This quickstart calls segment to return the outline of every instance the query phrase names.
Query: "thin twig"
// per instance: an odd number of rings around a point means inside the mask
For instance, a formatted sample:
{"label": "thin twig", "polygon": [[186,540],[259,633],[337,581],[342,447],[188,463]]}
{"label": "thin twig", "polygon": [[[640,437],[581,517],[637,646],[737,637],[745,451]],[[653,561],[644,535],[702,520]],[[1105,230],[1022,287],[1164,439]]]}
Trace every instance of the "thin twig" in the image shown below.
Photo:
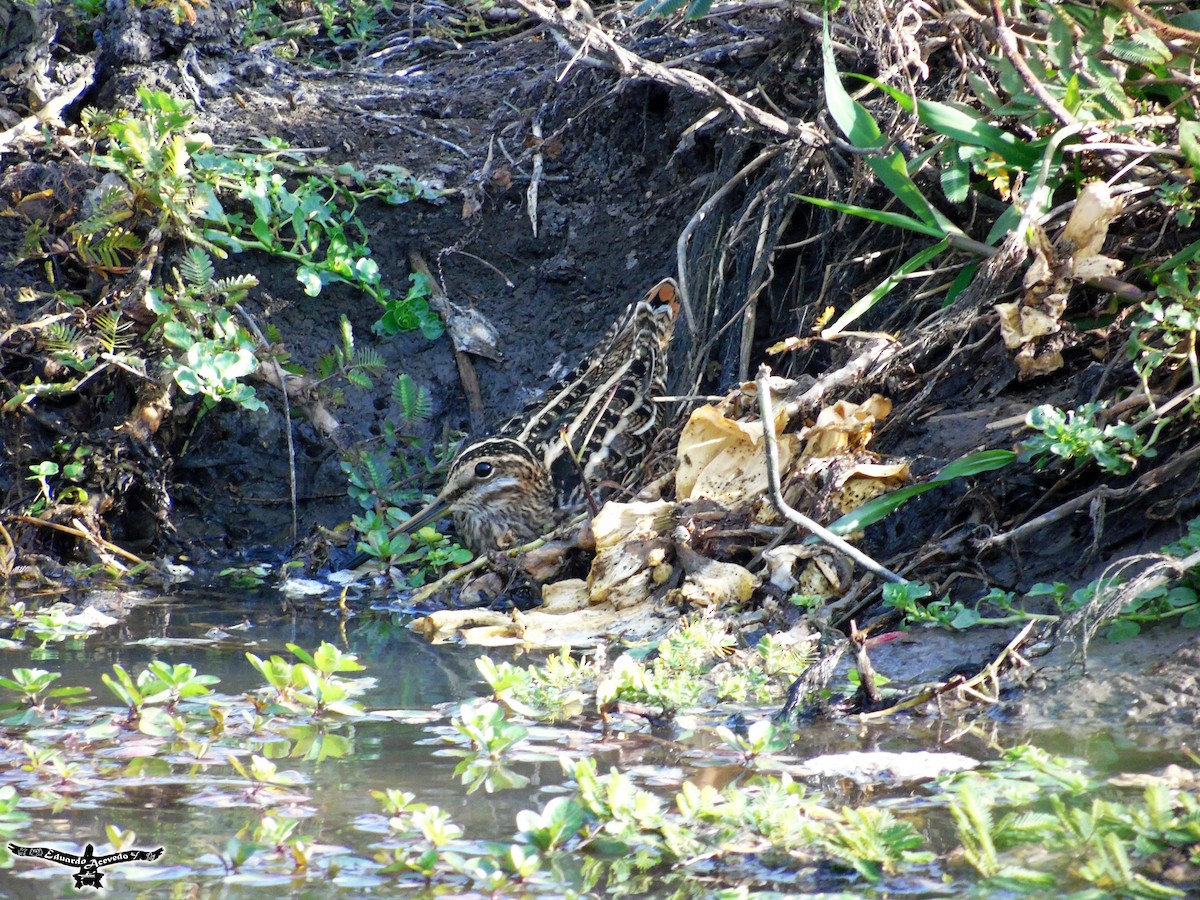
{"label": "thin twig", "polygon": [[1066,502],[1042,515],[1004,533],[987,538],[978,543],[977,550],[983,552],[1020,539],[1045,527],[1066,518],[1097,500],[1120,500],[1134,494],[1144,493],[1170,480],[1179,474],[1189,471],[1193,464],[1200,461],[1200,446],[1196,446],[1161,466],[1145,473],[1135,482],[1122,488],[1112,488],[1102,485]]}
{"label": "thin twig", "polygon": [[677,241],[676,253],[677,257],[677,281],[679,288],[679,294],[691,334],[696,335],[696,325],[690,301],[687,273],[687,249],[692,236],[703,220],[730,192],[750,175],[783,151],[784,147],[776,145],[766,148],[753,160],[741,169],[706,201],[691,218],[681,233]]}
{"label": "thin twig", "polygon": [[531,126],[532,135],[535,141],[533,159],[533,169],[531,179],[526,192],[528,217],[532,228],[532,233],[535,239],[538,235],[538,199],[540,183],[543,174],[544,158],[541,148],[543,134],[540,120],[535,119]]}
{"label": "thin twig", "polygon": [[1050,112],[1066,126],[1078,125],[1078,121],[1058,99],[1054,97],[1038,79],[1024,59],[1017,44],[1015,36],[1007,24],[1002,5],[1002,0],[991,0],[998,44],[1005,56],[1017,71],[1030,89]]}
{"label": "thin twig", "polygon": [[140,557],[90,532],[78,518],[73,520],[74,528],[34,517],[23,515],[13,515],[10,520],[40,527],[44,527],[64,533],[83,540],[139,565],[146,563]]}
{"label": "thin twig", "polygon": [[902,699],[888,708],[860,714],[858,718],[864,720],[886,717],[895,713],[921,706],[950,691],[961,689],[978,694],[970,689],[996,679],[1003,664],[1009,660],[1021,661],[1017,651],[1029,636],[1036,622],[1030,620],[995,659],[969,680],[953,678],[941,684],[930,687],[910,697]]}
{"label": "thin twig", "polygon": [[[468,404],[469,419],[472,432],[478,434],[486,423],[479,381],[468,353],[454,346],[453,350],[461,381]],[[441,315],[448,329],[453,310],[443,287],[433,276],[432,272],[422,256],[414,250],[409,253],[409,263],[413,271],[424,275],[430,286],[431,298],[431,307]]]}
{"label": "thin twig", "polygon": [[791,522],[809,532],[827,544],[843,553],[872,573],[892,583],[907,584],[907,580],[884,567],[838,536],[790,506],[783,497],[780,480],[778,451],[769,386],[770,368],[762,364],[758,369],[757,390],[764,438],[770,499],[778,512]]}

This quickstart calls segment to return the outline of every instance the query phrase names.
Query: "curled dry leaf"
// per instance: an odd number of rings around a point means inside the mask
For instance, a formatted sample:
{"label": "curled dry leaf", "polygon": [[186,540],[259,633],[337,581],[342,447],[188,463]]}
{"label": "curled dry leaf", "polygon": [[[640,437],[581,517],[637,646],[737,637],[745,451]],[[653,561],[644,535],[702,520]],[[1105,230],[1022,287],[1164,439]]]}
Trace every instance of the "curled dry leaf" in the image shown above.
{"label": "curled dry leaf", "polygon": [[849,513],[878,496],[903,486],[909,478],[909,465],[906,461],[893,463],[864,463],[853,465],[839,476],[840,486],[836,495],[836,502],[842,513]]}
{"label": "curled dry leaf", "polygon": [[[766,492],[768,487],[762,422],[740,422],[729,419],[712,405],[697,408],[692,414],[680,438],[677,453],[679,464],[676,476],[676,494],[679,500],[710,498],[732,508]],[[789,466],[796,453],[797,441],[795,435],[779,433],[788,420],[781,410],[776,419],[776,432],[779,436],[780,465],[783,470]]]}
{"label": "curled dry leaf", "polygon": [[668,594],[668,599],[674,602],[685,601],[690,604],[702,606],[717,606],[731,602],[744,602],[749,600],[758,584],[758,579],[744,567],[736,564],[715,561],[696,552],[682,543],[676,550],[686,575],[683,585]]}
{"label": "curled dry leaf", "polygon": [[411,628],[432,643],[443,643],[455,638],[461,630],[481,627],[507,629],[511,624],[511,617],[502,613],[486,610],[440,610],[412,621]]}
{"label": "curled dry leaf", "polygon": [[1021,381],[1052,372],[1064,365],[1059,347],[1046,339],[1062,329],[1061,318],[1068,302],[1070,291],[1075,283],[1113,275],[1123,267],[1122,261],[1100,254],[1110,225],[1123,208],[1123,197],[1113,197],[1105,182],[1092,182],[1085,186],[1059,239],[1052,243],[1039,227],[1031,226],[1029,239],[1034,258],[1024,278],[1025,294],[1020,302],[996,304],[1003,341],[1010,350],[1018,350],[1015,360]]}
{"label": "curled dry leaf", "polygon": [[823,409],[819,414],[815,424],[801,432],[801,437],[806,443],[804,453],[805,457],[828,457],[844,455],[848,452],[862,450],[871,439],[876,422],[887,417],[892,409],[892,401],[876,393],[859,405],[843,400]]}
{"label": "curled dry leaf", "polygon": [[843,596],[849,589],[852,583],[853,567],[848,558],[822,547],[798,574],[796,588],[799,593],[829,598]]}
{"label": "curled dry leaf", "polygon": [[817,544],[794,544],[780,546],[764,552],[763,557],[769,570],[768,582],[784,593],[795,592],[829,598],[843,595],[849,588],[853,572],[852,567],[845,558],[832,553],[824,546]]}
{"label": "curled dry leaf", "polygon": [[592,522],[597,552],[588,577],[590,600],[593,604],[607,603],[618,609],[624,609],[646,600],[657,586],[666,579],[656,578],[654,570],[667,564],[672,544],[669,533],[673,525],[672,504],[661,501],[607,502]]}

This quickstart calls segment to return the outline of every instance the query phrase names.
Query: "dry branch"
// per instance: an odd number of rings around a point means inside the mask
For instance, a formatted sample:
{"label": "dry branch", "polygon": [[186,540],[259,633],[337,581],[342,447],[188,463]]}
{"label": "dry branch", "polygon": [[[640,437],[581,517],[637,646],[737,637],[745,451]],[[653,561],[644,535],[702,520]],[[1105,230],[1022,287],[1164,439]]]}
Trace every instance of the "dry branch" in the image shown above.
{"label": "dry branch", "polygon": [[519,5],[532,15],[539,18],[580,47],[580,54],[590,47],[605,55],[624,76],[646,78],[665,85],[681,88],[711,100],[735,113],[738,117],[782,136],[801,140],[812,145],[824,144],[826,139],[815,126],[789,120],[755,106],[731,94],[704,76],[684,69],[672,69],[646,59],[621,46],[610,34],[594,22],[592,14],[580,0],[574,0],[563,10],[544,0],[515,0]]}
{"label": "dry branch", "polygon": [[907,580],[886,568],[838,536],[790,506],[783,497],[780,479],[778,451],[769,385],[770,371],[769,366],[763,365],[758,370],[757,387],[766,456],[766,461],[770,498],[777,511],[789,521],[804,529],[879,577],[892,583],[905,584]]}

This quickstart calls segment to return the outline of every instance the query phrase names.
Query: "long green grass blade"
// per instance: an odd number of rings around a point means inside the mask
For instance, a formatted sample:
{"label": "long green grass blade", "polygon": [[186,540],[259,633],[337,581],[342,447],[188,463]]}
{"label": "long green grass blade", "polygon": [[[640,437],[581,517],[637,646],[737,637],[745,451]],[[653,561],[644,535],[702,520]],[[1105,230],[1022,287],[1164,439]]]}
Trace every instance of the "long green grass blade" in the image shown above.
{"label": "long green grass blade", "polygon": [[938,243],[917,253],[898,268],[874,289],[846,310],[833,325],[823,331],[825,335],[836,334],[845,329],[874,306],[908,275],[927,263],[949,247],[949,239],[944,239]]}
{"label": "long green grass blade", "polygon": [[889,95],[907,112],[916,114],[920,122],[942,135],[969,145],[983,147],[997,153],[1008,163],[1028,171],[1036,165],[1041,156],[1040,147],[1021,140],[1003,129],[983,121],[980,114],[935,101],[917,100],[900,90],[868,76],[853,74],[850,76],[866,81]]}
{"label": "long green grass blade", "polygon": [[880,210],[804,195],[794,195],[799,198],[815,205],[836,210],[891,226],[913,231],[933,237],[943,237],[942,231],[936,227],[904,214]]}
{"label": "long green grass blade", "polygon": [[[833,55],[827,17],[823,29],[823,62],[826,103],[835,122],[846,137],[857,148],[867,150],[882,149],[886,142],[876,122],[865,108],[853,100],[842,85]],[[903,155],[897,149],[884,153],[866,155],[864,159],[883,183],[922,221],[939,229],[939,236],[949,233],[956,233],[960,230],[929,203],[909,176]]]}
{"label": "long green grass blade", "polygon": [[[904,487],[869,501],[850,513],[843,516],[829,526],[829,530],[840,535],[851,533],[882,520],[912,498],[955,479],[969,477],[998,469],[1010,464],[1018,458],[1016,452],[1005,450],[978,451],[951,463],[927,481]],[[818,540],[814,537],[806,539],[806,543]]]}

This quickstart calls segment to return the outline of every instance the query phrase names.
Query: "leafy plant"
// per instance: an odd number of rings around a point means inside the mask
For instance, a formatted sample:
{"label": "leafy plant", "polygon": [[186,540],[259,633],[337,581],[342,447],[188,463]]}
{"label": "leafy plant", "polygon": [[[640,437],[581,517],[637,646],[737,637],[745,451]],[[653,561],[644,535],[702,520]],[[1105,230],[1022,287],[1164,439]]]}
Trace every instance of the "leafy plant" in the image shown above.
{"label": "leafy plant", "polygon": [[14,668],[10,678],[0,678],[0,688],[20,694],[18,701],[0,703],[0,713],[13,712],[2,720],[5,725],[11,727],[20,727],[37,721],[46,708],[46,704],[52,700],[65,705],[80,703],[90,692],[84,687],[65,687],[51,688],[52,683],[61,678],[61,674],[40,669]]}
{"label": "leafy plant", "polygon": [[216,279],[211,259],[200,248],[192,248],[176,273],[176,284],[172,289],[150,291],[147,305],[158,315],[164,341],[182,351],[165,362],[176,383],[186,395],[203,397],[206,410],[224,399],[251,411],[267,409],[253,388],[242,380],[259,368],[254,340],[238,322],[232,310],[258,282],[253,276]]}
{"label": "leafy plant", "polygon": [[368,517],[357,517],[353,520],[356,527],[365,534],[365,540],[360,542],[359,548],[376,558],[386,559],[406,573],[405,577],[411,587],[417,587],[436,577],[447,568],[461,566],[471,561],[474,554],[440,533],[432,526],[423,527],[413,534],[402,533],[389,537],[386,528]]}
{"label": "leafy plant", "polygon": [[[207,144],[206,137],[186,133],[193,118],[190,105],[163,92],[141,87],[136,92],[143,113],[139,117],[121,110],[114,114],[88,108],[81,115],[82,125],[95,142],[106,145],[104,153],[92,153],[90,162],[118,174],[131,198],[130,205],[134,214],[147,216],[164,234],[174,235],[223,257],[225,253],[205,237],[201,224],[216,199],[211,187],[196,180],[192,157]],[[87,233],[103,234],[106,228],[87,226]]]}
{"label": "leafy plant", "polygon": [[246,654],[248,661],[266,680],[273,695],[273,702],[280,712],[296,713],[307,712],[315,716],[330,714],[356,716],[362,713],[362,705],[349,699],[363,688],[352,680],[341,677],[339,673],[363,671],[354,654],[346,654],[330,643],[324,641],[315,653],[311,654],[295,644],[287,644],[287,649],[300,659],[300,663],[291,663],[276,654],[265,660],[251,653]]}
{"label": "leafy plant", "polygon": [[1027,413],[1025,423],[1040,434],[1022,441],[1020,461],[1033,463],[1037,470],[1045,468],[1051,456],[1075,462],[1076,467],[1092,460],[1103,470],[1112,474],[1125,474],[1131,471],[1139,458],[1156,456],[1156,452],[1131,425],[1121,422],[1100,426],[1095,422],[1103,412],[1104,404],[1088,403],[1074,410],[1064,411],[1049,404],[1038,405]]}

